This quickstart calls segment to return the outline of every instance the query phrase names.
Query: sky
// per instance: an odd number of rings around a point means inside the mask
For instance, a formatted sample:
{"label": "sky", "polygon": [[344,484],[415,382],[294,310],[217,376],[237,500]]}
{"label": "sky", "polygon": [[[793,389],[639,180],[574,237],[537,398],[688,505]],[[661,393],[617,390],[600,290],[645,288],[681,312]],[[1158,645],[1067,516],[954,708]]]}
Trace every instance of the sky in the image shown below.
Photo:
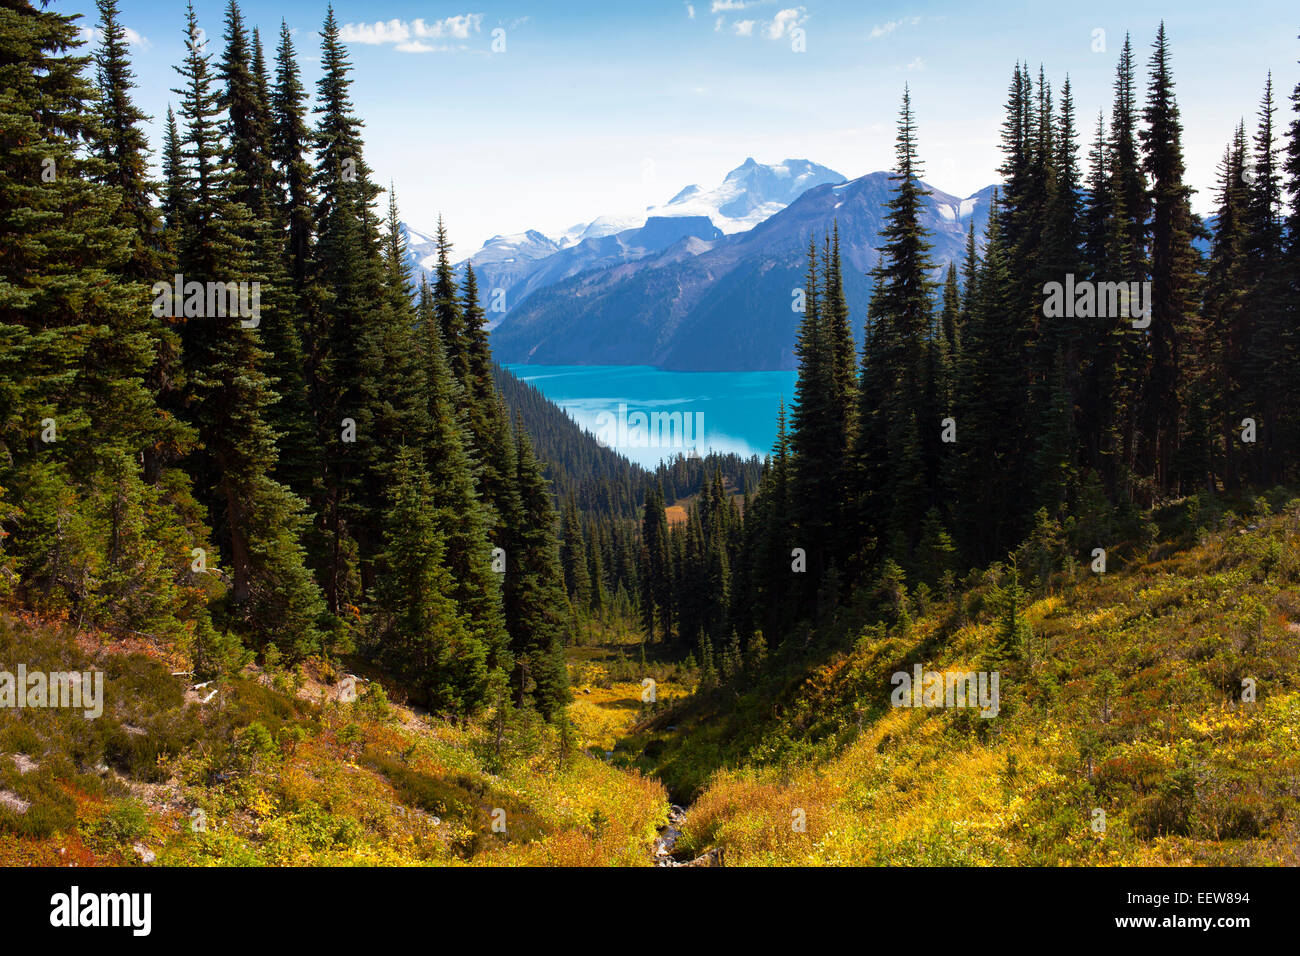
{"label": "sky", "polygon": [[[1183,122],[1187,174],[1198,213],[1211,210],[1216,165],[1239,119],[1253,129],[1266,77],[1272,70],[1279,132],[1291,121],[1291,93],[1300,78],[1300,11],[1291,0],[1254,0],[1240,5],[1202,0],[985,3],[810,0],[646,0],[626,2],[340,0],[334,4],[354,68],[353,101],[365,124],[366,158],[381,186],[394,182],[403,220],[428,232],[443,215],[459,259],[493,236],[535,229],[552,236],[602,214],[626,214],[666,201],[690,183],[710,188],[749,156],[764,164],[805,157],[851,178],[892,166],[896,116],[905,84],[910,88],[926,182],[963,197],[997,180],[999,130],[1011,72],[1018,60],[1043,68],[1055,89],[1070,75],[1082,132],[1081,161],[1101,110],[1109,114],[1115,65],[1127,31],[1133,38],[1143,97],[1149,48],[1161,18],[1166,22]],[[184,4],[178,0],[120,0],[121,20],[132,31],[138,105],[156,118],[148,133],[155,149],[184,50]],[[293,31],[305,80],[314,94],[325,0],[245,0],[243,12],[273,56],[282,17]],[[226,0],[197,0],[198,17],[218,52]],[[55,9],[84,14],[83,27],[96,23],[93,0],[55,0]]]}

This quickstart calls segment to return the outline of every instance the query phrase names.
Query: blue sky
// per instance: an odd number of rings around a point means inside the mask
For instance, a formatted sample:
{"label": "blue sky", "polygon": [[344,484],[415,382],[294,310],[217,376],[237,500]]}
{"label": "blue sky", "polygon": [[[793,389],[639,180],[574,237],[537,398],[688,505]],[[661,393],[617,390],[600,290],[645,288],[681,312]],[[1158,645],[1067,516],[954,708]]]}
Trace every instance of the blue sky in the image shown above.
{"label": "blue sky", "polygon": [[[928,182],[963,197],[996,179],[998,129],[1010,73],[1018,58],[1044,67],[1055,88],[1069,72],[1082,128],[1090,138],[1099,108],[1108,111],[1116,59],[1126,31],[1133,35],[1143,89],[1149,45],[1163,16],[1170,36],[1196,210],[1208,210],[1216,163],[1239,117],[1252,126],[1267,72],[1273,70],[1279,129],[1290,121],[1290,94],[1300,76],[1300,13],[1293,2],[1130,2],[968,4],[765,0],[594,2],[342,0],[334,5],[355,65],[353,97],[366,124],[367,158],[381,183],[395,181],[403,216],[416,228],[430,229],[441,212],[462,255],[493,235],[534,228],[553,234],[603,213],[625,213],[665,201],[691,182],[709,188],[748,156],[769,164],[788,157],[811,159],[853,177],[891,165],[895,116],[904,84],[910,84]],[[142,108],[162,119],[177,79],[171,68],[183,55],[184,3],[179,0],[120,0],[122,20],[139,38],[132,50]],[[282,16],[294,30],[306,82],[314,85],[325,0],[263,0],[242,5],[272,54]],[[225,0],[196,2],[201,24],[219,47]],[[95,21],[93,0],[56,1],[55,7]]]}

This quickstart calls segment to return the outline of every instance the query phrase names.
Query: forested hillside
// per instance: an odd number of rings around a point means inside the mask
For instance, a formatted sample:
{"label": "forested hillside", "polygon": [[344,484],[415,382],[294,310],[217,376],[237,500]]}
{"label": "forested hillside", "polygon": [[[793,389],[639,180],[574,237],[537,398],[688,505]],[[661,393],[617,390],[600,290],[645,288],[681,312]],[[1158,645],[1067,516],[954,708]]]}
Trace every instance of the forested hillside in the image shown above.
{"label": "forested hillside", "polygon": [[[428,276],[413,277],[395,186],[373,181],[343,32],[331,8],[319,31],[320,81],[304,86],[294,32],[282,21],[271,50],[235,0],[212,41],[190,5],[161,143],[149,144],[116,0],[100,0],[91,47],[72,18],[27,0],[0,1],[0,664],[107,679],[101,714],[14,703],[15,680],[0,681],[0,816],[4,862],[649,864],[672,797],[691,801],[678,854],[725,850],[735,863],[1133,863],[1294,861],[1297,593],[1300,359],[1300,86],[1283,114],[1268,78],[1252,132],[1240,125],[1225,148],[1212,231],[1191,212],[1169,39],[1162,25],[1150,48],[1145,89],[1128,39],[1085,158],[1071,86],[1015,65],[1002,124],[1002,179],[981,237],[970,222],[962,262],[937,271],[912,96],[904,91],[880,249],[866,285],[847,280],[840,226],[799,235],[807,272],[796,292],[798,385],[768,459],[674,457],[651,473],[628,462],[494,362],[475,270],[459,274],[441,221]],[[980,709],[943,701],[947,671],[979,681]]]}
{"label": "forested hillside", "polygon": [[473,273],[453,282],[445,238],[433,280],[412,289],[392,187],[381,219],[350,91],[350,66],[332,11],[320,31],[323,75],[313,96],[302,87],[292,33],[282,25],[271,65],[257,28],[249,28],[237,3],[228,4],[220,51],[210,47],[191,6],[183,24],[187,55],[176,67],[176,110],[167,117],[160,184],[151,182],[123,31],[112,0],[99,6],[103,38],[92,58],[77,54],[79,32],[67,17],[20,2],[0,9],[6,55],[1,226],[5,256],[0,332],[4,339],[2,465],[5,586],[14,601],[83,626],[150,636],[182,647],[198,677],[215,677],[254,656],[293,660],[358,651],[409,682],[415,699],[451,715],[514,702],[553,716],[569,698],[562,654],[569,628],[551,497],[527,434],[511,424],[496,388]]}

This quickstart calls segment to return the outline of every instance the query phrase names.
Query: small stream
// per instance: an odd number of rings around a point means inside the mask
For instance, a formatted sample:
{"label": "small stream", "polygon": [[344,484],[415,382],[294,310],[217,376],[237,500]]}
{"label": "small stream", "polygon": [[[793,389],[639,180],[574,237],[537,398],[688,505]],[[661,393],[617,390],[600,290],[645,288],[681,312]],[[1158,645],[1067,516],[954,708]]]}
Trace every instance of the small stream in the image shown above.
{"label": "small stream", "polygon": [[667,825],[660,830],[652,848],[652,855],[655,867],[714,866],[724,866],[722,848],[712,848],[693,860],[683,861],[674,857],[674,848],[682,833],[682,829],[687,813],[686,809],[673,803],[669,808]]}

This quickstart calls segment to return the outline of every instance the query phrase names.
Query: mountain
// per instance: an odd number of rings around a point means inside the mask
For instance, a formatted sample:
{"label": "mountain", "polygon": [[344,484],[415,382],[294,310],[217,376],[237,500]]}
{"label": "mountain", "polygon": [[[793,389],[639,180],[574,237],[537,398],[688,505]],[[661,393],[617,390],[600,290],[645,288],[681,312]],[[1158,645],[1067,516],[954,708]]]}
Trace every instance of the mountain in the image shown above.
{"label": "mountain", "polygon": [[[493,236],[471,257],[455,264],[457,277],[463,277],[465,261],[473,262],[486,309],[491,307],[493,289],[506,289],[508,303],[513,301],[509,296],[514,287],[528,278],[540,262],[560,251],[562,247],[558,242],[535,230],[520,233]],[[407,243],[407,259],[416,278],[422,273],[431,277],[437,261],[436,238],[402,223]],[[489,312],[489,320],[499,320],[500,313]]]}
{"label": "mountain", "polygon": [[[876,264],[887,203],[894,191],[890,173],[875,172],[846,183],[817,185],[751,229],[708,241],[683,237],[652,256],[570,276],[532,291],[493,331],[493,350],[500,361],[545,364],[647,364],[674,370],[755,370],[795,368],[793,345],[800,315],[791,309],[793,290],[802,286],[808,240],[839,224],[846,293],[858,328],[871,290],[869,272]],[[932,237],[936,277],[963,253],[967,229],[973,220],[977,235],[983,235],[993,186],[961,199],[931,187],[923,220]]]}
{"label": "mountain", "polygon": [[[690,184],[666,202],[638,213],[602,216],[590,222],[577,224],[555,239],[535,230],[493,237],[472,255],[456,264],[457,275],[463,274],[465,262],[473,263],[492,327],[501,320],[502,312],[491,310],[496,289],[505,293],[500,302],[508,314],[532,292],[581,273],[638,260],[662,251],[686,238],[698,240],[689,247],[698,253],[723,236],[746,231],[787,206],[807,190],[821,184],[844,182],[842,174],[807,160],[788,159],[769,166],[750,158],[727,174],[722,183],[709,191]],[[436,262],[436,244],[432,237],[405,224],[409,260],[415,272],[431,270]]]}
{"label": "mountain", "polygon": [[566,231],[559,243],[564,246],[637,228],[656,217],[706,217],[723,233],[728,235],[750,229],[788,205],[810,188],[827,183],[843,183],[845,177],[831,169],[804,159],[787,159],[778,165],[759,164],[751,157],[727,174],[720,186],[707,191],[695,184],[685,187],[664,205],[649,207],[644,213],[619,216],[602,216],[588,224],[579,224]]}

